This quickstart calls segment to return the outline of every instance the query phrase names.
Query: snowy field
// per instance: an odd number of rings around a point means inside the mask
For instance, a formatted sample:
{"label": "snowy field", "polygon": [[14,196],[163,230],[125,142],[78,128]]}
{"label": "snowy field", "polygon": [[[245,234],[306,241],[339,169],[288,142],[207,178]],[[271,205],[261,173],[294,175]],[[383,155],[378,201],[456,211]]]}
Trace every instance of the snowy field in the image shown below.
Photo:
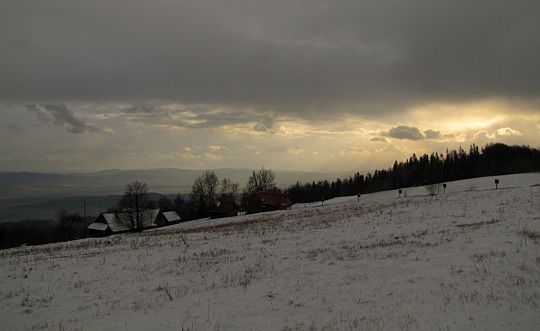
{"label": "snowy field", "polygon": [[424,187],[405,189],[402,198],[395,190],[367,195],[333,199],[321,204],[295,205],[292,210],[212,220],[198,220],[147,232],[0,251],[0,329],[5,330],[385,330],[393,329],[416,330],[539,330],[540,323],[540,174],[501,176],[498,191],[490,177],[448,183],[446,194],[428,196]]}

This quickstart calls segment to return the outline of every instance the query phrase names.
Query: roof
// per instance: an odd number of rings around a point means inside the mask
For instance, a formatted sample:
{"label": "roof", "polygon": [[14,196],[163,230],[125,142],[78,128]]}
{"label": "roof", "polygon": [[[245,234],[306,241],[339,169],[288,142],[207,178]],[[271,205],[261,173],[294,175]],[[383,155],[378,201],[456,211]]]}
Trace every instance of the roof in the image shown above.
{"label": "roof", "polygon": [[109,227],[108,224],[103,223],[99,223],[95,222],[91,224],[86,228],[89,230],[106,231],[107,228]]}
{"label": "roof", "polygon": [[[102,213],[98,218],[95,223],[106,223],[110,228],[112,232],[120,232],[127,231],[131,229],[130,218],[130,212],[119,212],[117,213]],[[159,213],[159,209],[143,210],[142,212],[143,214],[143,228],[154,227],[156,219]],[[135,217],[135,215],[132,216]]]}
{"label": "roof", "polygon": [[169,211],[167,212],[163,212],[162,214],[163,216],[167,221],[169,223],[173,222],[178,221],[181,219],[179,215],[174,211]]}

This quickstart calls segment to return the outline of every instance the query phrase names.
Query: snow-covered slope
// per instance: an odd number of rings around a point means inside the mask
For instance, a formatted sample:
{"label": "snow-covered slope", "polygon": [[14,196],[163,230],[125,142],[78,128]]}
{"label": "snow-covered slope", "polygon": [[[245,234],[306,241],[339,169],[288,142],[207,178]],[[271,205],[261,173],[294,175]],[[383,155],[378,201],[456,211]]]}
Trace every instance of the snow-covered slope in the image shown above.
{"label": "snow-covered slope", "polygon": [[199,220],[148,232],[0,251],[0,325],[7,330],[328,330],[446,329],[535,330],[540,322],[540,174],[499,176],[499,190],[494,190],[493,178],[488,177],[449,183],[445,194],[427,196],[425,187],[405,189],[406,197],[399,198],[396,190],[367,195],[329,200],[323,204],[297,205],[291,210],[213,220]]}

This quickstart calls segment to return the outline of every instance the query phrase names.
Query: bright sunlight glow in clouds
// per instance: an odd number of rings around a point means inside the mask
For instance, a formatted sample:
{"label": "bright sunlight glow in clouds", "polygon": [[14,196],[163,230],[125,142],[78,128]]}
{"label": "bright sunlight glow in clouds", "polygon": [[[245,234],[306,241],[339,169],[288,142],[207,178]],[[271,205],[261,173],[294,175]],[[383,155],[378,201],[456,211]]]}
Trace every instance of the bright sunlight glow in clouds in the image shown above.
{"label": "bright sunlight glow in clouds", "polygon": [[201,0],[171,1],[15,1],[7,0],[0,3],[0,151],[0,171],[91,171],[112,168],[132,169],[174,167],[189,168],[266,168],[331,172],[364,170],[388,166],[411,155],[496,142],[540,146],[540,3],[536,1],[439,1],[423,0],[401,1],[268,1],[248,0],[218,1]]}

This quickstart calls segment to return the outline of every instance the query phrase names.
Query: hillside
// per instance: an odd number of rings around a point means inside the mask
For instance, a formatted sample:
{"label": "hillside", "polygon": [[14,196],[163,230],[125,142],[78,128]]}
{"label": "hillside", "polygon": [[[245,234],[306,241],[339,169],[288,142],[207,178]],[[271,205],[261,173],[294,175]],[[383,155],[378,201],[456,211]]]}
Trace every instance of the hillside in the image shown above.
{"label": "hillside", "polygon": [[33,330],[327,330],[447,329],[534,330],[540,323],[540,173],[500,176],[499,190],[494,189],[494,176],[448,183],[446,194],[428,196],[424,187],[407,188],[400,199],[396,190],[363,195],[358,202],[357,196],[337,198],[321,203],[295,205],[291,210],[213,220],[199,220],[141,233],[0,251],[0,322],[4,329]]}

